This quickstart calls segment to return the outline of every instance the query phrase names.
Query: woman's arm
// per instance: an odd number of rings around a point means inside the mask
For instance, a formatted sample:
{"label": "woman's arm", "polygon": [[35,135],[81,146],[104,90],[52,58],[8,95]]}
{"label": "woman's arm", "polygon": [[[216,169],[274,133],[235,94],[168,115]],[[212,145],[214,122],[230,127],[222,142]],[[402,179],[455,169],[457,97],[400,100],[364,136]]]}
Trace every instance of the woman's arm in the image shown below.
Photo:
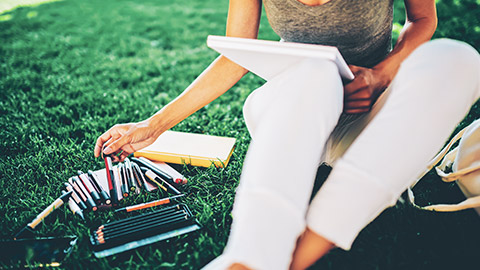
{"label": "woman's arm", "polygon": [[347,113],[361,113],[368,112],[378,96],[382,93],[391,82],[395,76],[401,64],[410,54],[414,50],[420,45],[430,39],[435,31],[437,23],[436,9],[434,0],[404,0],[405,4],[407,19],[405,24],[394,48],[390,54],[381,62],[371,69],[355,66],[350,66],[356,78],[351,82],[345,86],[345,106],[344,111]]}
{"label": "woman's arm", "polygon": [[[102,150],[106,154],[123,152],[115,161],[122,160],[130,154],[153,143],[157,138],[161,134],[209,103],[224,93],[243,77],[248,71],[240,66],[232,62],[223,56],[220,56],[211,63],[209,67],[204,70],[201,75],[190,84],[176,99],[172,101],[151,117],[141,122],[115,125],[97,139],[94,153],[97,158]],[[227,22],[227,28],[226,35],[231,36],[249,38],[256,38],[258,33],[259,23],[261,11],[261,0],[230,0]]]}

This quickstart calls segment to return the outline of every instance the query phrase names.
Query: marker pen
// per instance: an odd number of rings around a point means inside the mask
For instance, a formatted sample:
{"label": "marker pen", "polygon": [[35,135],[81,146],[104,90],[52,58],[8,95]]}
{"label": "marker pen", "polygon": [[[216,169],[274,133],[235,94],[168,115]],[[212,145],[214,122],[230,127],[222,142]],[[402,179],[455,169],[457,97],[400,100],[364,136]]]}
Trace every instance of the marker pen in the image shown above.
{"label": "marker pen", "polygon": [[111,202],[110,196],[108,194],[99,183],[99,180],[97,176],[93,171],[89,170],[88,173],[89,176],[92,183],[96,188],[102,200],[105,204],[110,204]]}
{"label": "marker pen", "polygon": [[148,178],[152,180],[152,181],[155,180],[162,182],[166,185],[169,190],[178,195],[182,193],[179,191],[169,183],[161,177],[160,177],[153,172],[154,171],[148,170],[147,170],[145,174]]}
{"label": "marker pen", "polygon": [[91,211],[96,211],[97,209],[97,207],[91,196],[89,195],[87,191],[83,186],[80,179],[77,177],[75,176],[71,178],[72,182],[71,184],[75,189],[77,193],[83,194],[86,199],[86,204],[93,210]]}
{"label": "marker pen", "polygon": [[172,183],[175,183],[175,181],[172,176],[171,176],[166,172],[160,169],[159,167],[149,160],[143,157],[138,158],[132,157],[131,160],[135,162],[139,165],[147,168],[151,170],[164,179]]}
{"label": "marker pen", "polygon": [[[83,212],[80,208],[76,203],[72,197],[70,197],[68,201],[68,205],[70,210],[76,215],[77,215],[83,220],[85,220],[83,213]],[[62,189],[62,194],[66,194],[67,192],[63,190]]]}
{"label": "marker pen", "polygon": [[85,209],[88,209],[93,208],[91,204],[91,203],[88,202],[88,198],[83,192],[73,179],[74,178],[69,178],[68,181],[71,186],[74,190],[74,191],[82,200],[86,206],[87,208]]}
{"label": "marker pen", "polygon": [[14,240],[21,239],[19,238],[24,238],[28,235],[32,235],[34,230],[38,224],[42,221],[50,214],[61,206],[68,201],[72,193],[71,191],[68,192],[64,194],[63,194],[52,203],[39,214],[34,220],[29,223],[14,236]]}
{"label": "marker pen", "polygon": [[142,180],[138,174],[137,174],[135,166],[136,165],[135,163],[131,163],[131,170],[134,177],[136,183],[135,183],[138,188],[137,189],[137,193],[143,188],[144,190],[144,187],[142,181]]}
{"label": "marker pen", "polygon": [[165,180],[169,182],[174,184],[181,185],[187,184],[188,180],[184,178],[176,178],[172,176],[167,172],[163,170],[157,165],[148,159],[144,157],[141,157],[135,161],[144,166],[149,168]]}
{"label": "marker pen", "polygon": [[148,185],[146,180],[142,171],[138,165],[139,164],[133,163],[132,162],[134,171],[138,178],[141,183],[141,184],[146,192],[148,192],[152,191],[152,190],[149,185]]}
{"label": "marker pen", "polygon": [[121,180],[121,188],[122,196],[125,198],[129,196],[128,185],[126,178],[126,172],[124,164],[121,164],[121,163],[117,165],[117,168],[119,172]]}
{"label": "marker pen", "polygon": [[134,192],[136,191],[136,187],[134,179],[132,164],[128,157],[125,160],[125,165],[127,177],[129,189],[130,191]]}
{"label": "marker pen", "polygon": [[147,181],[153,182],[155,185],[167,192],[168,192],[167,188],[163,186],[160,182],[162,182],[159,177],[150,170],[148,169],[146,169],[145,175],[147,178],[145,179],[149,179]]}
{"label": "marker pen", "polygon": [[79,170],[77,173],[80,180],[83,185],[94,201],[98,204],[102,203],[101,202],[101,199],[98,193],[94,188],[94,187],[90,182],[88,178],[88,175],[84,174],[83,172]]}
{"label": "marker pen", "polygon": [[113,167],[111,157],[109,156],[105,156],[104,158],[108,183],[109,190],[111,201],[112,199],[112,205],[116,206],[118,203],[118,198],[116,185],[115,176],[113,171]]}
{"label": "marker pen", "polygon": [[69,178],[68,182],[64,183],[65,186],[67,191],[72,191],[72,197],[80,208],[83,210],[86,210],[87,208],[86,204],[84,202],[77,193],[69,182],[72,180],[70,179]]}

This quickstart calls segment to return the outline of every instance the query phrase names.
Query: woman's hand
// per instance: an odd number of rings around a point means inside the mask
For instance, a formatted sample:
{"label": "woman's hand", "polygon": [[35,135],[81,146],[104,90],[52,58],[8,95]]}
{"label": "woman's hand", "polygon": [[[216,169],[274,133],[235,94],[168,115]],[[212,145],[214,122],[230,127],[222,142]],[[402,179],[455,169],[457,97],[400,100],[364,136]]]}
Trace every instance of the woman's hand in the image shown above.
{"label": "woman's hand", "polygon": [[378,69],[372,68],[373,69],[350,65],[349,67],[355,76],[354,80],[344,86],[344,112],[350,114],[365,113],[370,111],[373,105],[382,92],[386,89],[389,84],[391,79]]}
{"label": "woman's hand", "polygon": [[115,125],[99,137],[96,142],[94,153],[95,157],[99,157],[102,150],[105,155],[113,154],[112,157],[114,162],[122,161],[130,154],[151,144],[156,140],[158,136],[155,131],[155,128],[150,125],[148,120],[135,123],[119,124]]}

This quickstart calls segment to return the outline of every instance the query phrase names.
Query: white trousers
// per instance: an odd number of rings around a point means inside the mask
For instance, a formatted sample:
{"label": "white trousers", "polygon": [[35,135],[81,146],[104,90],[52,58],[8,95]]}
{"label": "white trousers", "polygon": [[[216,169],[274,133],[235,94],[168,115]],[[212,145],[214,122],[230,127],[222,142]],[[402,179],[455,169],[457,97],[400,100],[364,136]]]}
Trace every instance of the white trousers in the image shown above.
{"label": "white trousers", "polygon": [[[245,103],[244,116],[252,138],[245,161],[233,209],[233,222],[229,239],[223,255],[207,265],[206,269],[224,269],[233,263],[241,263],[253,269],[288,269],[298,236],[308,227],[343,249],[348,250],[359,232],[385,209],[395,204],[398,198],[426,167],[427,163],[440,149],[456,126],[465,116],[480,94],[480,56],[472,47],[460,42],[449,40],[435,40],[422,45],[405,60],[389,89],[370,113],[352,123],[337,134],[340,138],[332,138],[327,142],[338,121],[343,109],[343,87],[336,66],[330,61],[305,60],[283,72],[252,93]],[[331,156],[336,160],[328,178],[310,204],[309,203],[317,169],[323,158]]]}

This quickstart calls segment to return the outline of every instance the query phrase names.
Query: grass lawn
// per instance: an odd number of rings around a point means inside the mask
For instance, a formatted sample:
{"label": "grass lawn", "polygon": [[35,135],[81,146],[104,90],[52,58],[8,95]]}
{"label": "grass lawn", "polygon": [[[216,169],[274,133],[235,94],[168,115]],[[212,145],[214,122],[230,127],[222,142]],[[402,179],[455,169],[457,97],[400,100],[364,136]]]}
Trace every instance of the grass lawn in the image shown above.
{"label": "grass lawn", "polygon": [[[208,0],[197,1],[133,0],[68,0],[12,10],[0,23],[0,216],[0,238],[8,238],[60,195],[64,182],[78,170],[103,169],[103,162],[93,157],[95,138],[116,123],[144,120],[173,99],[218,55],[204,44],[208,34],[224,35],[228,1]],[[62,266],[67,269],[198,269],[221,253],[226,242],[232,218],[230,213],[245,153],[250,139],[242,117],[242,105],[249,93],[264,82],[257,77],[249,73],[229,92],[176,126],[174,130],[234,137],[238,140],[231,162],[225,169],[182,166],[178,169],[190,179],[184,190],[187,196],[184,200],[204,227],[201,231],[112,257],[97,260],[91,253],[88,239],[89,229],[117,217],[112,212],[87,213],[88,223],[82,223],[65,208],[53,213],[38,228],[38,236],[78,235],[80,241]],[[480,252],[480,219],[472,210],[446,214],[420,211],[399,202],[395,207],[386,210],[359,235],[351,251],[334,250],[316,264],[313,269],[466,269],[468,265],[477,265]],[[467,41],[478,50],[480,46],[480,1],[438,0],[439,24],[436,37],[448,37]],[[416,188],[420,205],[435,202],[454,202],[463,199],[455,184],[443,184],[430,173]],[[260,33],[260,39],[278,39],[263,15]],[[161,195],[153,193],[127,200],[123,204],[131,204],[157,198]],[[476,105],[458,129],[479,117],[480,110]],[[404,19],[401,3],[396,3],[396,30]]]}

